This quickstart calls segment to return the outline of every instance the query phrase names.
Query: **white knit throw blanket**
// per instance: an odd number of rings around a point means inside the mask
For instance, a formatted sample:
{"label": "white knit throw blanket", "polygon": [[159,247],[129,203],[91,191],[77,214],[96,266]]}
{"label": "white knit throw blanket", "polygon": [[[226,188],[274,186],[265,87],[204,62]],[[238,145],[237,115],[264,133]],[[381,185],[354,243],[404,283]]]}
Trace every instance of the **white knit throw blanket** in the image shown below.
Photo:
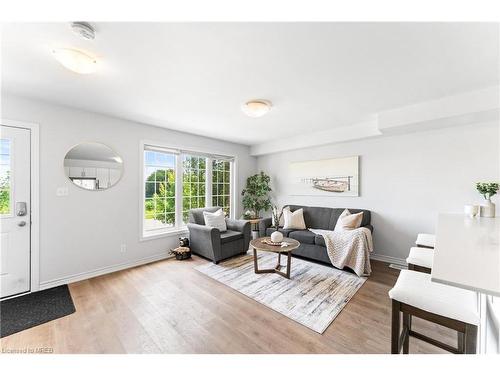
{"label": "white knit throw blanket", "polygon": [[323,236],[327,249],[328,255],[333,266],[342,269],[346,266],[350,268],[359,276],[369,276],[371,272],[369,253],[373,251],[373,244],[371,231],[367,228],[359,228],[354,230],[336,231],[317,229],[308,229],[314,233]]}

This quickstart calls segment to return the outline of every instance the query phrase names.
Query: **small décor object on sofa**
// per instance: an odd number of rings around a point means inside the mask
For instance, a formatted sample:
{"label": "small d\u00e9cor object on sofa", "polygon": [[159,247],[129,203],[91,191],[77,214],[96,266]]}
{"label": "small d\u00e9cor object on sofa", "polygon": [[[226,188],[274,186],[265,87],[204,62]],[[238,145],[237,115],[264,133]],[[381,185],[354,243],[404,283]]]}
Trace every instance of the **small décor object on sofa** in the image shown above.
{"label": "small d\u00e9cor object on sofa", "polygon": [[170,250],[170,255],[175,255],[175,258],[178,260],[183,260],[187,259],[191,257],[191,251],[189,247],[180,247]]}
{"label": "small d\u00e9cor object on sofa", "polygon": [[243,220],[237,220],[225,218],[226,231],[221,231],[219,228],[206,225],[204,212],[214,213],[222,209],[219,207],[208,207],[206,208],[191,209],[189,212],[189,221],[187,225],[189,232],[189,238],[191,251],[195,254],[200,255],[211,260],[216,264],[220,261],[239,254],[244,254],[248,251],[250,239],[250,222]]}
{"label": "small d\u00e9cor object on sofa", "polygon": [[500,187],[499,183],[493,182],[486,183],[478,182],[476,184],[476,188],[480,194],[482,194],[486,202],[480,207],[480,217],[495,217],[495,208],[496,210],[495,204],[491,201],[491,197],[495,195],[498,191]]}

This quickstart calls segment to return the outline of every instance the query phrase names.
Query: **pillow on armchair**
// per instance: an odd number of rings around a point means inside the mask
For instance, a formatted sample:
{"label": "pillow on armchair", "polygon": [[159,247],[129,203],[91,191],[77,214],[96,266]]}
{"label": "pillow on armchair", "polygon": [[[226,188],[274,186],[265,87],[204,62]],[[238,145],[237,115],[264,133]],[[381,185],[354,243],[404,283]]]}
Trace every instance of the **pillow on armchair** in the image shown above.
{"label": "pillow on armchair", "polygon": [[213,213],[206,211],[203,212],[204,219],[205,221],[205,225],[207,226],[216,228],[220,230],[220,232],[225,232],[227,231],[227,227],[225,219],[225,215],[222,209],[220,209]]}

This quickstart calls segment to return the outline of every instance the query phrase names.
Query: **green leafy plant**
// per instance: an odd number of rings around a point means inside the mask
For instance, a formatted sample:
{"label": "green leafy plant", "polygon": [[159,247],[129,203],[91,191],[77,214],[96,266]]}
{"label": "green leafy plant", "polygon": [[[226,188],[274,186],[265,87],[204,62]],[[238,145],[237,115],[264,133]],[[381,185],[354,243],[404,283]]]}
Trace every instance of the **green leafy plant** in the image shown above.
{"label": "green leafy plant", "polygon": [[481,182],[477,182],[479,183],[476,183],[476,188],[480,194],[482,194],[484,198],[488,200],[498,192],[500,187],[499,183],[493,182],[485,183]]}
{"label": "green leafy plant", "polygon": [[261,171],[259,174],[256,174],[247,178],[246,185],[245,189],[243,189],[242,194],[243,197],[242,202],[244,209],[254,210],[256,217],[259,217],[259,212],[262,210],[269,210],[271,207],[271,203],[269,195],[271,191],[270,185],[270,177]]}

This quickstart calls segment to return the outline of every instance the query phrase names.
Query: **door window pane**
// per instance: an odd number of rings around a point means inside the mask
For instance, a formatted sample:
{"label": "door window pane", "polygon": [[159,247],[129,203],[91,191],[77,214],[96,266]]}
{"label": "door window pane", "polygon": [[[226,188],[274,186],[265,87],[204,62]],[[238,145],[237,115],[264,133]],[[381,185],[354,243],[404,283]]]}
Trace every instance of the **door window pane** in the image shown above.
{"label": "door window pane", "polygon": [[7,215],[11,213],[11,147],[11,143],[9,139],[0,139],[0,214]]}

